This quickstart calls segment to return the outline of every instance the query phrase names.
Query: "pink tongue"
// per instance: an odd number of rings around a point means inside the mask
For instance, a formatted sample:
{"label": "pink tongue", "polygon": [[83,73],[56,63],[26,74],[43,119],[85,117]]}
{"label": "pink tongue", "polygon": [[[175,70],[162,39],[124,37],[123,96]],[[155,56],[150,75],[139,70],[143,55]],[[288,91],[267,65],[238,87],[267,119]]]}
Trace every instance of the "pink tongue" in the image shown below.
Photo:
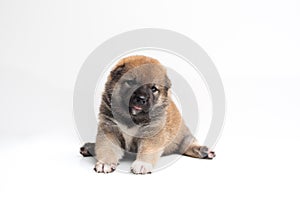
{"label": "pink tongue", "polygon": [[133,106],[133,108],[137,110],[141,110],[142,108],[137,106]]}

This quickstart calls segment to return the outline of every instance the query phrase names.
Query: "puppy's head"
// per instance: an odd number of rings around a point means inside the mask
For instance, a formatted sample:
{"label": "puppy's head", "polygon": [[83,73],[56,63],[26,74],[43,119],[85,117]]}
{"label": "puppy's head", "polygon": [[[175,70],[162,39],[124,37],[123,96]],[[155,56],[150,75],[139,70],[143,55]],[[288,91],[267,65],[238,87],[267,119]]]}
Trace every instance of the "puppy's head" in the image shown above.
{"label": "puppy's head", "polygon": [[122,121],[131,120],[136,124],[147,123],[163,114],[165,108],[168,104],[169,92],[171,85],[169,78],[167,77],[166,70],[157,60],[143,56],[133,56],[121,60],[112,71],[108,82],[106,86],[110,88],[111,94],[111,108],[115,119],[118,118]]}

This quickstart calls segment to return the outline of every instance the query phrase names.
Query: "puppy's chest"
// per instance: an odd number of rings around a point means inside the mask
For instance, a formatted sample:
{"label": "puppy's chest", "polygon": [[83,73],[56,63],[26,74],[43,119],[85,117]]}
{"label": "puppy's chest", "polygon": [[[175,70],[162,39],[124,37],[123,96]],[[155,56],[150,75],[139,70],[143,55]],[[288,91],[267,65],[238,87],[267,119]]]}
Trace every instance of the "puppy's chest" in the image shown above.
{"label": "puppy's chest", "polygon": [[135,142],[136,137],[134,137],[138,134],[140,126],[136,126],[129,128],[125,125],[121,124],[118,124],[119,127],[123,134],[122,134],[125,141],[125,147],[127,151],[131,151],[129,150],[132,149],[133,144],[134,145],[136,145]]}

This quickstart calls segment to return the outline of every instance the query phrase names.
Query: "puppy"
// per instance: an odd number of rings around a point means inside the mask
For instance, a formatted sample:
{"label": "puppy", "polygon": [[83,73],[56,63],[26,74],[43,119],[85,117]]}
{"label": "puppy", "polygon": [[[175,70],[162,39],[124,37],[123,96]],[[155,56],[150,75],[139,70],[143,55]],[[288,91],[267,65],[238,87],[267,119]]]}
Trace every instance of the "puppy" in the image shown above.
{"label": "puppy", "polygon": [[132,163],[131,170],[133,174],[145,174],[150,173],[161,156],[176,153],[196,158],[211,159],[216,155],[206,147],[200,145],[184,123],[178,110],[171,98],[170,89],[171,83],[166,73],[166,69],[155,59],[143,56],[130,56],[119,61],[108,77],[102,97],[102,101],[100,106],[98,130],[96,139],[96,143],[87,143],[80,149],[82,156],[94,156],[97,160],[94,170],[99,173],[109,173],[115,170],[119,161],[123,156],[125,152],[131,152],[136,153],[136,160]]}

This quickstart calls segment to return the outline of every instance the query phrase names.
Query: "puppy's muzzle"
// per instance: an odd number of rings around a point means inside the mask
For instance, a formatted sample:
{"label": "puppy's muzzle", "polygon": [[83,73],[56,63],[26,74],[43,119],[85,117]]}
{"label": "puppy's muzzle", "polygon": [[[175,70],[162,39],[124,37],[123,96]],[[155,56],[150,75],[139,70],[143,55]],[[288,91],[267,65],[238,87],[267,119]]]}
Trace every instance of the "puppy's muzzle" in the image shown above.
{"label": "puppy's muzzle", "polygon": [[137,95],[136,93],[133,99],[133,103],[137,105],[141,105],[141,106],[146,104],[148,101],[149,99],[150,98],[145,95]]}

